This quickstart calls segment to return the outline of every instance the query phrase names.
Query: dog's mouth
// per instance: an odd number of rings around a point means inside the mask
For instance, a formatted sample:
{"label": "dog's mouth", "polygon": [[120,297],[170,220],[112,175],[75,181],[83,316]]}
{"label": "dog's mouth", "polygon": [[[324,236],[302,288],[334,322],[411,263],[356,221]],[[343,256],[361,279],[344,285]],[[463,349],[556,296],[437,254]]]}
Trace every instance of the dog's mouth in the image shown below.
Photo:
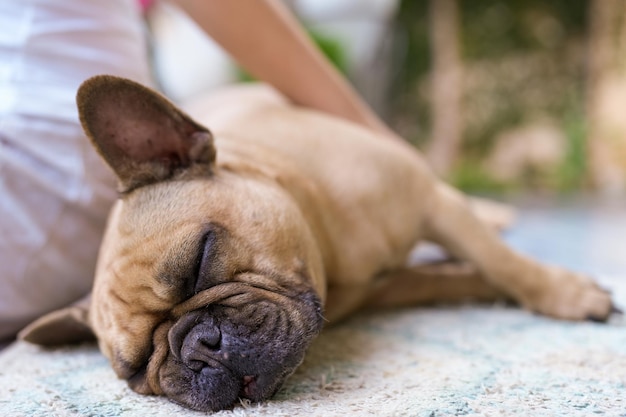
{"label": "dog's mouth", "polygon": [[316,296],[308,292],[294,297],[258,294],[252,303],[229,302],[214,304],[194,310],[181,316],[170,328],[167,335],[169,351],[158,371],[159,390],[173,401],[189,408],[201,411],[215,411],[230,408],[241,398],[257,402],[265,400],[273,396],[285,380],[303,360],[306,349],[321,327],[320,305]]}

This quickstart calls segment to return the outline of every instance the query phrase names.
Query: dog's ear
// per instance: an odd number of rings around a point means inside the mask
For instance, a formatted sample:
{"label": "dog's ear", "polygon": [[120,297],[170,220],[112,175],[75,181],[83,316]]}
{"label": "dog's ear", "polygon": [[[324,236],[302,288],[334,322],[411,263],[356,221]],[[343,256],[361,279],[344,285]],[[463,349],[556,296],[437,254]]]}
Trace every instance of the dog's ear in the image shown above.
{"label": "dog's ear", "polygon": [[38,319],[26,327],[19,333],[18,338],[35,344],[46,346],[54,346],[77,343],[85,341],[95,340],[95,336],[89,323],[88,314],[91,297],[92,296],[88,295],[70,306],[50,313]]}
{"label": "dog's ear", "polygon": [[174,177],[194,166],[196,171],[210,173],[212,164],[215,159],[215,150],[212,136],[209,130],[195,122],[161,95],[135,82],[122,78],[102,74],[86,80],[80,87],[77,94],[77,102],[80,118],[83,128],[101,155],[116,173],[120,183],[121,191],[125,192],[144,185]]}

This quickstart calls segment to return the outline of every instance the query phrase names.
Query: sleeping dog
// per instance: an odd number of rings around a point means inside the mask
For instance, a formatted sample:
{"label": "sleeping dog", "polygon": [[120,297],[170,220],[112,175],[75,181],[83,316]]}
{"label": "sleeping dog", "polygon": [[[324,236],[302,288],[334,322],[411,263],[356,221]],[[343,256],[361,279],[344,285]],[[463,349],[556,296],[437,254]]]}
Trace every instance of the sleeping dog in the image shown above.
{"label": "sleeping dog", "polygon": [[[260,402],[272,396],[303,359],[306,350],[326,321],[335,322],[365,305],[393,305],[503,296],[532,311],[565,320],[606,320],[614,309],[609,294],[588,278],[529,259],[508,248],[464,196],[437,179],[414,148],[344,121],[310,110],[294,107],[267,87],[236,88],[195,102],[184,112],[152,90],[128,80],[100,75],[84,82],[76,96],[81,120],[87,136],[118,177],[120,196],[111,213],[101,248],[91,297],[71,307],[42,318],[23,331],[22,338],[47,345],[95,336],[118,376],[139,393],[164,395],[189,408],[205,411],[229,408],[241,397]],[[407,267],[407,255],[421,241],[435,242],[469,266],[469,271]]]}

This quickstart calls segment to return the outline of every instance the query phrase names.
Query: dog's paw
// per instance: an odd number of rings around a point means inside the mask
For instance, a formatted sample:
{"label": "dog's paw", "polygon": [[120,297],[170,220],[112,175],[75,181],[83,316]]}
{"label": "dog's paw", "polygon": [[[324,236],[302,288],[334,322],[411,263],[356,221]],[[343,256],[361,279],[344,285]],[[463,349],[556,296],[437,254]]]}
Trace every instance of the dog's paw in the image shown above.
{"label": "dog's paw", "polygon": [[556,267],[543,267],[540,273],[545,276],[540,287],[522,301],[523,306],[532,311],[552,317],[560,319],[581,321],[586,320],[601,322],[606,322],[613,312],[619,311],[614,306],[610,292],[602,288],[593,279]]}

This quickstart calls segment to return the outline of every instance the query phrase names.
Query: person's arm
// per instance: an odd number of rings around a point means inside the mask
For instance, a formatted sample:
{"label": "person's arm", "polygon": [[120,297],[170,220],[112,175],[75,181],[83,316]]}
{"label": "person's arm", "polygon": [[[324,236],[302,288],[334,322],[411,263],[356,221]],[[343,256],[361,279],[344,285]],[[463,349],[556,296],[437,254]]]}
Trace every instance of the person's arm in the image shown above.
{"label": "person's arm", "polygon": [[320,110],[355,122],[395,138],[397,137],[359,96],[340,73],[334,68],[311,41],[298,22],[280,0],[173,0],[241,65],[257,78],[272,85],[295,104]]}

